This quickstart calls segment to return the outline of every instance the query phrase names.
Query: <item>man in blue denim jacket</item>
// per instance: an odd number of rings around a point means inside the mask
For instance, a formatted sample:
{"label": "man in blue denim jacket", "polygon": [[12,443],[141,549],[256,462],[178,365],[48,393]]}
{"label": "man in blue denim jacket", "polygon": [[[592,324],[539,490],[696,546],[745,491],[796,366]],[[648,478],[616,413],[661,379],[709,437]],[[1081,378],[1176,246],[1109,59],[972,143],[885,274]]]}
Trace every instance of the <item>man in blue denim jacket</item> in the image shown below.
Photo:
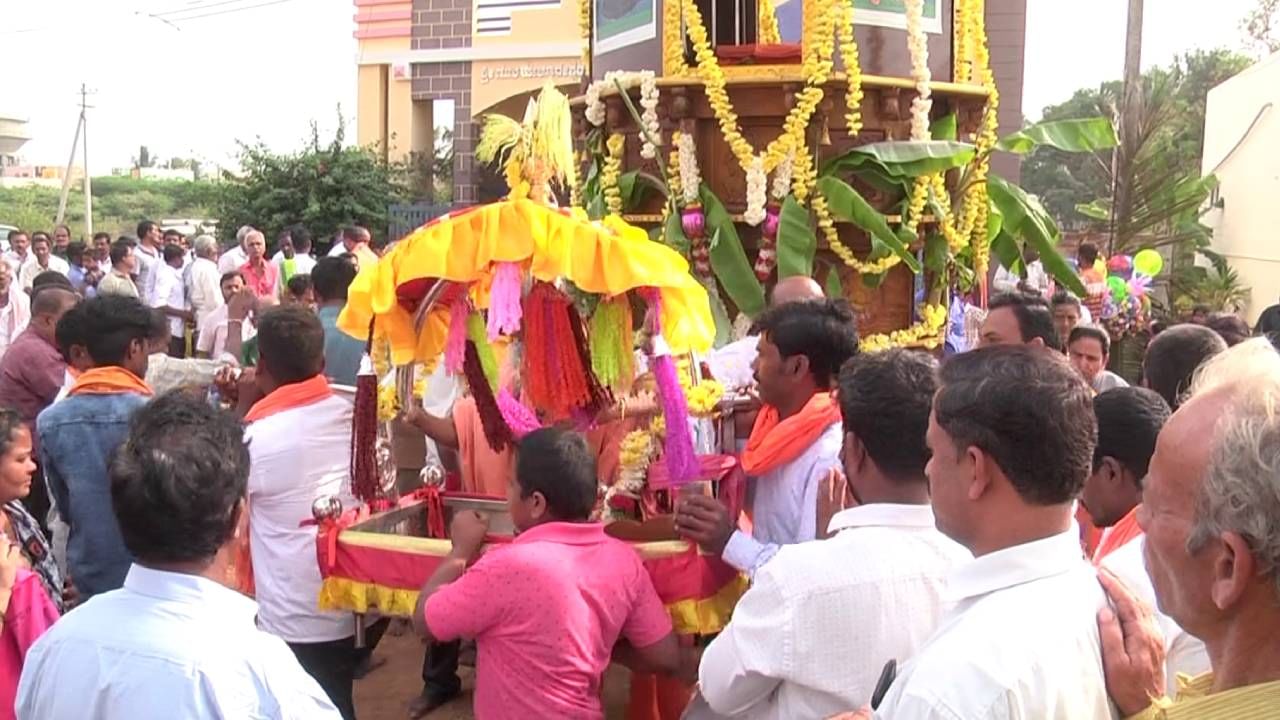
{"label": "man in blue denim jacket", "polygon": [[122,539],[112,505],[107,469],[112,454],[127,436],[131,415],[153,394],[145,382],[151,312],[136,299],[119,296],[102,296],[84,302],[87,350],[94,364],[77,378],[67,397],[40,413],[36,423],[42,461],[49,487],[61,514],[70,527],[67,551],[68,572],[82,599],[121,587],[132,561]]}

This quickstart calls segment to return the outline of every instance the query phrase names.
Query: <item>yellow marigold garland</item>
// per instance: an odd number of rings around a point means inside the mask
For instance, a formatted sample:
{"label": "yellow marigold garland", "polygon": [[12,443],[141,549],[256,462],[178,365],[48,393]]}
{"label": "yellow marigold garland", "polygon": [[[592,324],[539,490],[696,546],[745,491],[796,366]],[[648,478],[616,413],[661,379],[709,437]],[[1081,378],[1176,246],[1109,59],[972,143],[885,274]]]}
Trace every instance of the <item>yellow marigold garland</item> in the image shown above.
{"label": "yellow marigold garland", "polygon": [[[765,173],[772,172],[792,148],[801,149],[804,145],[804,132],[823,95],[823,85],[830,75],[832,64],[835,0],[820,0],[805,4],[805,15],[813,14],[815,23],[806,23],[805,55],[801,73],[806,77],[806,86],[796,97],[796,102],[784,120],[782,133],[769,144],[763,154]],[[737,116],[728,96],[725,77],[712,48],[701,15],[693,0],[682,0],[682,7],[689,37],[693,45],[699,74],[704,84],[704,92],[718,122],[724,139],[745,172],[751,165],[756,153],[750,142],[742,135]]]}
{"label": "yellow marigold garland", "polygon": [[984,20],[983,0],[970,0],[966,14],[967,26],[965,32],[973,52],[973,72],[988,94],[988,100],[975,142],[975,162],[970,185],[965,194],[958,234],[971,240],[973,251],[973,269],[980,278],[985,275],[989,261],[989,245],[987,241],[988,198],[987,185],[990,156],[997,141],[999,96],[990,63]]}
{"label": "yellow marigold garland", "polygon": [[625,136],[618,133],[612,133],[606,141],[607,152],[601,172],[600,181],[608,212],[613,215],[621,215],[623,209],[621,194],[618,185],[625,142]]}
{"label": "yellow marigold garland", "polygon": [[758,37],[756,41],[760,44],[781,44],[781,39],[774,6],[771,0],[757,0]]}
{"label": "yellow marigold garland", "polygon": [[911,327],[886,334],[871,335],[861,339],[859,343],[861,351],[874,352],[904,346],[920,346],[931,349],[938,347],[943,340],[943,331],[946,325],[948,312],[944,304],[930,304],[921,308],[922,320]]}
{"label": "yellow marigold garland", "polygon": [[859,54],[859,49],[854,37],[853,2],[838,2],[837,7],[838,15],[836,19],[837,38],[840,54],[847,80],[846,99],[846,114],[847,132],[850,137],[856,137],[862,129],[861,105],[863,98],[863,93]]}
{"label": "yellow marigold garland", "polygon": [[581,36],[583,43],[581,56],[585,75],[589,78],[591,74],[591,36],[592,32],[591,9],[592,0],[579,0],[579,8],[578,18]]}

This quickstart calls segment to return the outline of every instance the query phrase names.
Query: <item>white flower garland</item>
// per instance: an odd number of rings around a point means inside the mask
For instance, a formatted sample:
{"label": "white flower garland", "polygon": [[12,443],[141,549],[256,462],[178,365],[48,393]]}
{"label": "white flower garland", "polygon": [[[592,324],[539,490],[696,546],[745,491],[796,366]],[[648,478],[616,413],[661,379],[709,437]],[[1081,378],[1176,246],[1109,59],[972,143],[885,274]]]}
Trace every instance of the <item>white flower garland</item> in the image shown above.
{"label": "white flower garland", "polygon": [[655,142],[661,142],[661,128],[657,115],[657,108],[659,101],[659,92],[654,71],[609,71],[603,79],[592,83],[586,89],[586,118],[593,125],[598,127],[603,125],[606,119],[606,109],[601,97],[603,90],[608,87],[620,86],[624,91],[638,85],[640,89],[641,123],[646,133],[642,135],[643,142],[640,153],[643,158],[652,159],[656,157],[657,148],[650,138]]}
{"label": "white flower garland", "polygon": [[693,205],[700,202],[700,173],[698,165],[694,140],[691,134],[680,132],[675,137],[678,159],[680,182],[684,205]]}
{"label": "white flower garland", "polygon": [[766,207],[768,182],[764,167],[764,159],[762,155],[756,154],[746,172],[746,207],[743,216],[745,222],[753,226],[759,225],[766,217]]}
{"label": "white flower garland", "polygon": [[932,105],[930,82],[931,74],[928,65],[927,37],[922,25],[924,0],[906,0],[905,5],[908,42],[912,66],[912,77],[915,82],[917,95],[912,101],[911,112],[911,141],[925,141],[930,139],[929,117]]}
{"label": "white flower garland", "polygon": [[791,188],[795,152],[793,148],[777,166],[773,180],[772,189],[772,196],[775,201],[780,202],[785,199]]}

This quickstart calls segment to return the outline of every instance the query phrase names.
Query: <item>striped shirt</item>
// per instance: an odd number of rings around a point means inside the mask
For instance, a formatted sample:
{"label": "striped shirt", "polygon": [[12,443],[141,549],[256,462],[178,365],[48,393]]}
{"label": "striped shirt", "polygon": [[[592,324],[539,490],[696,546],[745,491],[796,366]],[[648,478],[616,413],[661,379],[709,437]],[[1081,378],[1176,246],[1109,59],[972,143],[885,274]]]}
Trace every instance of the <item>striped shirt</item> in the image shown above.
{"label": "striped shirt", "polygon": [[1144,711],[1129,718],[1129,720],[1262,720],[1275,717],[1280,704],[1280,681],[1256,684],[1211,694],[1214,673],[1208,672],[1191,678],[1185,675],[1180,675],[1177,699],[1173,701],[1163,698],[1156,701]]}

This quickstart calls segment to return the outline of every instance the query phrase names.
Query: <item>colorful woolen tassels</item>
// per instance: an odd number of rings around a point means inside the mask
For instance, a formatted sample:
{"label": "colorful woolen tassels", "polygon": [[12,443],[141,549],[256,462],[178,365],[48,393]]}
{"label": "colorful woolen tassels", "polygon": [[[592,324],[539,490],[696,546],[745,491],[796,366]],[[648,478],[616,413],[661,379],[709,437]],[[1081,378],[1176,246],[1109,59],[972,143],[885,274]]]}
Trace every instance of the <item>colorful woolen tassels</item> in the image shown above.
{"label": "colorful woolen tassels", "polygon": [[498,387],[499,371],[498,364],[492,348],[487,338],[485,322],[479,313],[472,313],[467,320],[467,340],[474,345],[484,374],[492,391]]}
{"label": "colorful woolen tassels", "polygon": [[487,324],[487,333],[489,341],[495,340],[501,335],[512,335],[520,330],[522,316],[521,297],[523,283],[520,266],[513,262],[503,262],[497,264],[490,290]]}
{"label": "colorful woolen tassels", "polygon": [[633,341],[630,303],[626,295],[619,295],[601,302],[589,321],[589,339],[592,367],[600,383],[619,393],[624,393],[629,390],[633,376]]}
{"label": "colorful woolen tassels", "polygon": [[444,350],[446,370],[453,375],[462,372],[465,356],[465,345],[467,338],[468,317],[472,313],[469,301],[465,294],[454,299],[450,305],[449,327]]}
{"label": "colorful woolen tassels", "polygon": [[487,442],[495,452],[501,452],[513,442],[512,431],[507,425],[499,408],[492,389],[484,372],[476,345],[469,341],[465,343],[463,372],[472,396],[475,400],[477,411]]}
{"label": "colorful woolen tassels", "polygon": [[525,346],[522,366],[525,390],[531,405],[544,409],[550,421],[569,419],[573,409],[579,408],[593,414],[603,408],[610,400],[591,370],[591,360],[582,323],[569,298],[548,283],[538,282],[524,300],[523,317]]}
{"label": "colorful woolen tassels", "polygon": [[517,441],[526,435],[542,427],[534,412],[517,400],[508,389],[504,388],[497,394],[497,404],[503,418]]}
{"label": "colorful woolen tassels", "polygon": [[696,479],[700,471],[700,466],[695,454],[689,423],[687,402],[680,384],[677,368],[668,345],[661,335],[661,307],[660,298],[656,292],[650,292],[646,294],[653,320],[653,347],[650,365],[663,407],[663,417],[666,427],[662,460],[666,465],[672,482],[681,483]]}

